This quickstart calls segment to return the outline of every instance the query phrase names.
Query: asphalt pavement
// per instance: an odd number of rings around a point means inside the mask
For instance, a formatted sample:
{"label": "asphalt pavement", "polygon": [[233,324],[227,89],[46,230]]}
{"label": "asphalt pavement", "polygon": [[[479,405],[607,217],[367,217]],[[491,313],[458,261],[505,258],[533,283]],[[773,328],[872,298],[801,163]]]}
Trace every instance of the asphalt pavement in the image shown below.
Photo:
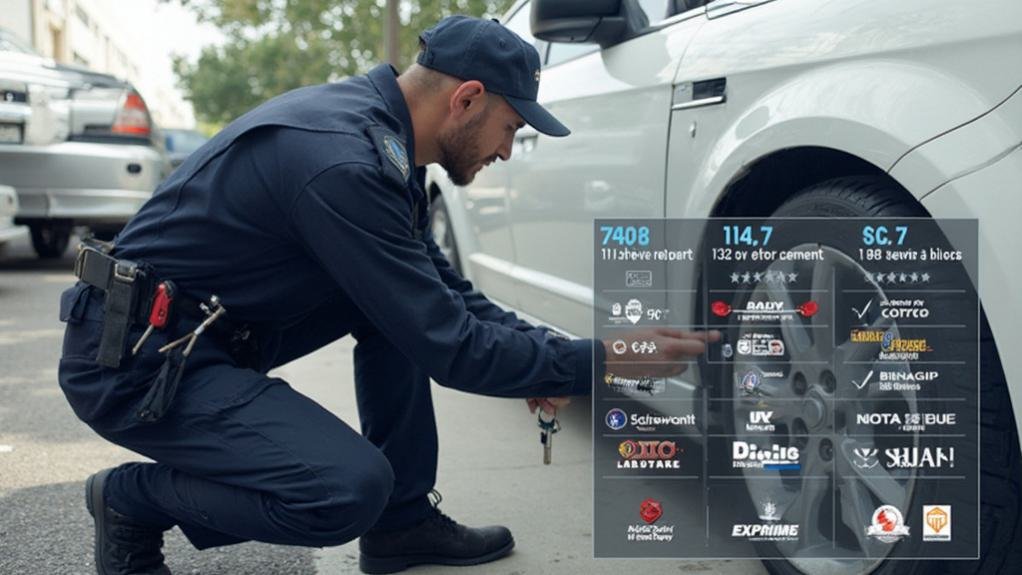
{"label": "asphalt pavement", "polygon": [[[75,417],[57,385],[57,367],[63,330],[57,311],[60,292],[72,283],[70,252],[61,260],[38,261],[24,237],[8,244],[0,255],[0,574],[94,574],[92,555],[92,521],[84,506],[83,480],[95,470],[142,457],[102,440]],[[556,437],[552,466],[543,466],[535,419],[521,400],[494,399],[461,393],[434,384],[433,392],[439,428],[440,454],[437,489],[445,496],[440,508],[459,521],[471,525],[506,524],[517,538],[513,555],[488,565],[466,568],[418,567],[408,573],[436,573],[520,575],[553,573],[618,574],[632,570],[648,575],[688,573],[757,574],[766,572],[755,561],[593,560],[592,543],[591,409],[588,400],[578,399],[560,415],[563,429]],[[303,548],[250,543],[198,552],[192,547],[176,528],[166,538],[167,564],[175,574],[239,574],[280,575],[357,573],[357,542],[333,548]],[[347,338],[281,368],[275,372],[357,429],[351,350],[354,342]]]}

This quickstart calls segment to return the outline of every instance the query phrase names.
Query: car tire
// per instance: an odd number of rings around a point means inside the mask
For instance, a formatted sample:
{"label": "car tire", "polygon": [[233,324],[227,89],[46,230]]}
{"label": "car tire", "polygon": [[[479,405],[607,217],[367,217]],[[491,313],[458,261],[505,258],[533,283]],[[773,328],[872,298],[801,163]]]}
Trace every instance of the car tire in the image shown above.
{"label": "car tire", "polygon": [[430,225],[434,240],[453,268],[460,275],[462,271],[459,252],[453,229],[450,224],[450,215],[442,194],[437,193],[431,202],[429,211]]}
{"label": "car tire", "polygon": [[[981,523],[979,561],[885,561],[863,572],[875,574],[1005,574],[1022,573],[1022,471],[1022,460],[1015,420],[1003,367],[985,313],[981,305],[980,322],[980,358],[981,426],[980,463]],[[924,209],[893,182],[879,177],[846,177],[815,184],[795,194],[771,215],[777,217],[929,217]],[[787,561],[772,560],[763,562],[768,571],[775,575],[796,575],[813,571],[799,568]]]}
{"label": "car tire", "polygon": [[41,259],[54,259],[62,257],[66,251],[70,240],[71,226],[62,224],[34,224],[30,226],[31,243],[34,250]]}

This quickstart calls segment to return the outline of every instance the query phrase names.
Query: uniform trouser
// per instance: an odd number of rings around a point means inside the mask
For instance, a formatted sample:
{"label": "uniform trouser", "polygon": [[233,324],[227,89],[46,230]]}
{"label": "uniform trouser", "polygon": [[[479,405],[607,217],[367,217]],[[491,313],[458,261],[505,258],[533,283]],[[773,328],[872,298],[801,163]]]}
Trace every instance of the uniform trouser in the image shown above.
{"label": "uniform trouser", "polygon": [[[193,544],[200,549],[252,540],[290,545],[327,546],[348,542],[371,528],[390,529],[418,523],[429,511],[427,495],[434,485],[437,459],[437,435],[428,378],[349,306],[328,304],[306,319],[282,332],[272,365],[287,363],[350,333],[355,337],[355,380],[362,435],[315,402],[291,388],[286,382],[217,358],[218,350],[197,347],[170,411],[157,423],[127,425],[117,413],[89,422],[99,434],[113,442],[153,459],[155,463],[129,463],[116,468],[107,481],[107,502],[113,509],[159,529],[178,525]],[[60,383],[75,407],[75,388],[97,383],[87,370],[76,372],[66,342]]]}

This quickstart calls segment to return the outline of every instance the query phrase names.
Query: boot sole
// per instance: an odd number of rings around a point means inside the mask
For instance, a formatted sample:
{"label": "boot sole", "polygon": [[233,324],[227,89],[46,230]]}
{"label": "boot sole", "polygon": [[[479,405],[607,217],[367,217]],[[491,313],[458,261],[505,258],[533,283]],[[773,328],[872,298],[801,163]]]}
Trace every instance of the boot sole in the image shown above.
{"label": "boot sole", "polygon": [[103,495],[103,489],[106,478],[111,470],[107,469],[96,473],[88,477],[85,484],[86,506],[90,514],[94,519],[95,530],[94,541],[94,564],[99,575],[108,575],[103,569],[100,557],[102,546],[102,540],[105,527],[103,510],[105,507]]}
{"label": "boot sole", "polygon": [[509,554],[515,546],[513,538],[503,547],[480,556],[461,558],[430,554],[408,555],[388,557],[374,557],[360,554],[359,563],[360,570],[364,573],[371,575],[381,575],[398,572],[417,565],[430,564],[454,566],[468,566],[486,563],[503,557]]}

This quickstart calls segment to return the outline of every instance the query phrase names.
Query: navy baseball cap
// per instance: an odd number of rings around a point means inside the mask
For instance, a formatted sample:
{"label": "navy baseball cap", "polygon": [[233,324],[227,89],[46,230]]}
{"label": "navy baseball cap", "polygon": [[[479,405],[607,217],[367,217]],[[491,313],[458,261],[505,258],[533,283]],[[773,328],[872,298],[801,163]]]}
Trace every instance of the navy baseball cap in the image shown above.
{"label": "navy baseball cap", "polygon": [[540,132],[552,136],[567,136],[571,132],[537,101],[541,68],[539,55],[534,47],[497,21],[461,16],[449,16],[419,35],[424,47],[417,60],[420,65],[463,80],[479,80],[489,92],[501,95],[523,120]]}

